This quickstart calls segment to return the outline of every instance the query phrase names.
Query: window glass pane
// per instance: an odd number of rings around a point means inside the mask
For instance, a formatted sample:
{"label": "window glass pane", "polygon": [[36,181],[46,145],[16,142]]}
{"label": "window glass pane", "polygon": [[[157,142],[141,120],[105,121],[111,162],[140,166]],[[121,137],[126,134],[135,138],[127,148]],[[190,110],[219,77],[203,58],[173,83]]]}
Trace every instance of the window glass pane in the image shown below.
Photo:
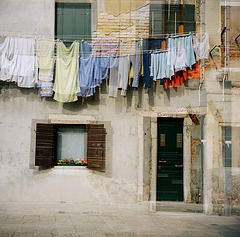
{"label": "window glass pane", "polygon": [[149,25],[150,31],[150,37],[154,37],[163,34],[170,34],[179,33],[179,24],[183,24],[184,28],[184,32],[196,31],[195,10],[195,5],[191,4],[186,4],[182,5],[178,4],[151,4],[150,7],[150,21]]}
{"label": "window glass pane", "polygon": [[177,142],[176,147],[178,148],[182,148],[182,146],[183,134],[181,133],[177,133]]}
{"label": "window glass pane", "polygon": [[165,147],[165,134],[160,134],[160,145],[161,147]]}
{"label": "window glass pane", "polygon": [[58,128],[57,139],[57,158],[58,160],[62,160],[66,158],[75,160],[83,158],[86,159],[85,153],[86,151],[86,145],[85,139],[86,135],[86,130],[85,126],[64,126]]}

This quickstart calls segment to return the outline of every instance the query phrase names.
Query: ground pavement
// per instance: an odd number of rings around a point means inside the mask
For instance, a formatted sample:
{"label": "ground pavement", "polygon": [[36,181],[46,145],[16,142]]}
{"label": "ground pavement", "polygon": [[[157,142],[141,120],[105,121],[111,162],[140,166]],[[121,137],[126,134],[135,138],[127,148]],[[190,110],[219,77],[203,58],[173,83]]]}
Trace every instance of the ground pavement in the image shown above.
{"label": "ground pavement", "polygon": [[40,204],[34,203],[5,203],[0,203],[0,237],[52,237],[56,236],[74,237],[78,236],[109,237],[125,237],[146,236],[150,237],[157,236],[177,236],[190,237],[194,236],[205,237],[219,237],[223,236],[230,237],[240,237],[240,216],[211,216],[196,212],[173,211],[169,212],[160,206],[159,211],[154,213],[149,211],[144,205],[137,205],[133,206],[121,205],[116,206],[112,205],[95,205],[75,203],[68,203],[62,202],[57,204],[49,203]]}

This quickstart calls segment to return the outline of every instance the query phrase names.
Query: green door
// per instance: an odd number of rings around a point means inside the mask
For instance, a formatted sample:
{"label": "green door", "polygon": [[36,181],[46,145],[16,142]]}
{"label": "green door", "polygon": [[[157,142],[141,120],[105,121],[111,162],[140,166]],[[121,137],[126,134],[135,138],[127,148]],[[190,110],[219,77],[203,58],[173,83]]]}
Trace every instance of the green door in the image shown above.
{"label": "green door", "polygon": [[167,118],[158,118],[158,145],[157,168],[157,201],[183,201],[183,119]]}

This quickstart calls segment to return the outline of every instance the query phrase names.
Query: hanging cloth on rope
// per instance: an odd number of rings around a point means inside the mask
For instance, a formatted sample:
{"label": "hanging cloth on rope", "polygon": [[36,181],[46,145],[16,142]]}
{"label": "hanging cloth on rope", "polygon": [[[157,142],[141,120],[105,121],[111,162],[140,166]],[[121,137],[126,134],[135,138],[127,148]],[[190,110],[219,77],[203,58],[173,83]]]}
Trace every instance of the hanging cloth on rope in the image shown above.
{"label": "hanging cloth on rope", "polygon": [[209,38],[208,33],[205,33],[203,37],[201,38],[200,38],[196,35],[193,36],[194,45],[194,49],[196,56],[196,60],[208,58],[210,46],[209,43]]}
{"label": "hanging cloth on rope", "polygon": [[54,41],[37,41],[37,56],[39,72],[38,79],[39,95],[42,97],[52,97],[53,93],[53,77],[54,57]]}
{"label": "hanging cloth on rope", "polygon": [[19,87],[29,88],[34,87],[37,82],[37,65],[35,53],[35,40],[33,39],[15,38],[11,37],[7,37],[4,42],[4,43],[0,45],[0,51],[2,51],[1,60],[1,68],[0,79],[4,81],[16,82]]}
{"label": "hanging cloth on rope", "polygon": [[56,71],[56,75],[54,87],[53,89],[55,93],[54,98],[56,100],[60,102],[73,102],[77,100],[77,96],[76,95],[78,91],[79,86],[78,85],[78,68],[79,46],[79,42],[75,41],[74,41],[68,49],[66,46],[62,43],[64,42],[57,42],[57,50]]}

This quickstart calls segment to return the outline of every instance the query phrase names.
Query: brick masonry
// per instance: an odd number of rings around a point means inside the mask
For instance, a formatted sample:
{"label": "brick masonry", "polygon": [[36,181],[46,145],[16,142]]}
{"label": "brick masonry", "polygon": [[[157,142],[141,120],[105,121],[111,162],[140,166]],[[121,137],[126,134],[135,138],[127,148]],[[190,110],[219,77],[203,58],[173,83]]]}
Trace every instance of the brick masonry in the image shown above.
{"label": "brick masonry", "polygon": [[197,148],[201,143],[202,142],[198,139],[195,139],[191,137],[191,160],[196,160],[197,156]]}

